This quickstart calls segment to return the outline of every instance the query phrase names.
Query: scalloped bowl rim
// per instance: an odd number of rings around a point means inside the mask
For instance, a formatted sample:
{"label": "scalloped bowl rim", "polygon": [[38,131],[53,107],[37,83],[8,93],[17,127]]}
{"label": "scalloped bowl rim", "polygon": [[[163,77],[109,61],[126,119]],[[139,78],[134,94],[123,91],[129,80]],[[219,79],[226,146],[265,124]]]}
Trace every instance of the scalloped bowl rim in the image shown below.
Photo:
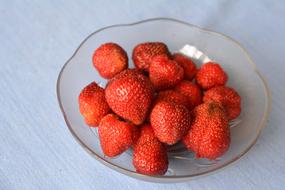
{"label": "scalloped bowl rim", "polygon": [[[67,61],[61,69],[58,77],[56,86],[57,98],[58,102],[68,128],[73,136],[76,140],[88,153],[94,157],[103,164],[107,166],[112,169],[129,176],[148,181],[157,182],[181,182],[186,181],[192,179],[196,177],[203,176],[219,171],[232,164],[240,158],[251,149],[256,142],[260,135],[262,130],[265,126],[268,119],[271,108],[271,94],[266,80],[260,73],[257,69],[255,64],[253,60],[245,49],[240,43],[228,36],[211,30],[202,28],[198,26],[182,21],[170,18],[153,18],[127,24],[119,24],[107,26],[100,29],[92,33],[85,38],[73,54]],[[89,38],[95,34],[110,28],[131,26],[141,24],[147,22],[156,21],[159,20],[163,20],[168,21],[177,22],[196,29],[201,31],[221,36],[235,43],[242,51],[246,56],[248,60],[251,64],[255,72],[262,82],[265,90],[267,100],[266,105],[265,111],[260,125],[258,133],[253,143],[237,156],[233,159],[225,163],[220,167],[208,171],[193,175],[175,176],[152,176],[138,173],[134,171],[129,170],[116,165],[106,160],[97,154],[93,151],[86,145],[85,145],[72,129],[68,120],[65,113],[60,97],[60,81],[64,70],[66,66],[76,55],[78,51],[81,47]],[[155,178],[160,181],[154,181]]]}

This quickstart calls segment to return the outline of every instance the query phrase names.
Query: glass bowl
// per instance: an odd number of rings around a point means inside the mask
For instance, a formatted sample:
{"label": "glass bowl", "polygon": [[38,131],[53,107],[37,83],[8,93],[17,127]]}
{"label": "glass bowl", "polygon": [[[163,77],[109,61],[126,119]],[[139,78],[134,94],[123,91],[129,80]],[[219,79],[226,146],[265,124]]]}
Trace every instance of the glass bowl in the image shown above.
{"label": "glass bowl", "polygon": [[[259,135],[267,120],[271,104],[270,93],[265,81],[256,68],[252,60],[248,54],[237,42],[226,36],[218,33],[203,29],[193,25],[173,19],[161,18],[156,18],[142,21],[130,24],[123,24],[106,27],[94,32],[85,39],[60,71],[57,83],[57,93],[58,101],[68,128],[78,143],[97,160],[107,166],[123,174],[146,181],[167,183],[187,181],[196,177],[212,173],[221,169],[237,160],[247,152],[255,143]],[[231,144],[229,150],[221,157],[214,161],[209,161],[206,159],[196,159],[193,153],[186,151],[179,145],[173,148],[169,154],[169,168],[167,172],[164,176],[152,176],[141,174],[136,172],[132,164],[132,149],[115,158],[111,158],[105,157],[101,149],[97,133],[96,128],[89,128],[85,123],[79,111],[77,98],[82,88],[91,82],[95,81],[104,87],[107,81],[101,77],[99,75],[92,65],[92,55],[95,49],[103,43],[110,42],[114,42],[119,44],[128,52],[130,67],[134,67],[131,57],[133,47],[137,44],[145,41],[160,41],[166,43],[171,51],[176,51],[186,44],[190,44],[196,47],[214,60],[220,63],[225,70],[229,75],[229,80],[228,85],[235,88],[242,97],[242,112],[239,118],[239,122],[236,127],[231,128]]]}

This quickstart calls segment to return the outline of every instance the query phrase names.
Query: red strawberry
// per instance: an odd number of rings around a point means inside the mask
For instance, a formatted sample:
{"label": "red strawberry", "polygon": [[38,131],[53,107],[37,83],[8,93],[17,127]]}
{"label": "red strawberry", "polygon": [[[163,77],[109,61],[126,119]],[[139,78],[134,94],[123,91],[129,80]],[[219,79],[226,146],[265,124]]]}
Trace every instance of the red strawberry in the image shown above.
{"label": "red strawberry", "polygon": [[160,91],[157,96],[155,102],[163,101],[167,101],[172,102],[178,104],[185,105],[183,106],[188,107],[189,103],[187,99],[187,97],[180,93],[176,91],[172,90],[166,90],[164,91]]}
{"label": "red strawberry", "polygon": [[153,88],[148,78],[138,72],[138,71],[129,69],[122,72],[117,75],[108,83],[106,88],[105,93],[106,100],[109,105],[113,111],[121,117],[132,122],[137,125],[142,124],[146,117],[150,108],[153,97]]}
{"label": "red strawberry", "polygon": [[135,148],[134,146],[133,159],[133,164],[136,169],[136,171],[143,174],[154,175],[161,175],[165,174],[168,168],[168,159],[166,149],[164,145],[160,142],[158,140],[154,135],[153,131],[150,125],[143,125],[141,131],[141,135],[137,142]]}
{"label": "red strawberry", "polygon": [[110,109],[105,99],[105,96],[104,89],[100,87],[94,82],[92,82],[82,90],[78,98],[80,111],[84,118],[86,123],[90,126],[94,127],[99,125],[100,120],[108,113],[110,112]]}
{"label": "red strawberry", "polygon": [[[116,80],[122,78],[126,77],[127,76],[131,76],[144,75],[144,72],[136,68],[131,68],[133,69],[127,69],[117,75],[116,76]],[[110,81],[112,81],[111,79]]]}
{"label": "red strawberry", "polygon": [[197,69],[195,63],[189,58],[188,58],[185,56],[181,54],[177,53],[176,52],[173,56],[173,60],[175,60],[184,70],[184,75],[185,79],[187,79],[191,81],[193,79],[197,72]]}
{"label": "red strawberry", "polygon": [[204,89],[208,89],[217,86],[225,85],[228,79],[228,77],[226,73],[224,71],[219,64],[213,62],[209,62],[207,63],[202,65],[202,66],[196,75],[196,80],[199,85]]}
{"label": "red strawberry", "polygon": [[239,115],[241,111],[241,98],[237,92],[233,89],[229,87],[221,86],[217,87],[212,88],[205,92],[203,99],[204,102],[214,101],[222,104],[223,105],[230,120],[234,119],[239,116]]}
{"label": "red strawberry", "polygon": [[150,119],[151,125],[157,138],[162,142],[170,145],[174,144],[180,140],[185,134],[189,128],[191,123],[191,118],[190,113],[186,107],[182,105],[176,104],[172,102],[167,102],[161,101],[156,104],[151,112]]}
{"label": "red strawberry", "polygon": [[149,71],[149,77],[151,81],[155,88],[159,90],[173,87],[177,84],[183,79],[184,74],[183,67],[179,66],[177,62],[169,59],[166,55],[160,55],[153,58],[150,64]]}
{"label": "red strawberry", "polygon": [[143,43],[139,44],[134,48],[132,56],[135,66],[139,69],[146,71],[148,71],[149,66],[152,59],[155,56],[164,54],[168,56],[170,55],[169,51],[167,47],[164,43],[158,42],[145,42],[147,43]]}
{"label": "red strawberry", "polygon": [[175,92],[176,91],[182,94],[187,97],[187,98],[189,105],[188,107],[190,111],[191,110],[196,106],[202,103],[202,93],[200,89],[197,85],[192,83],[192,82],[185,80],[184,80],[178,84],[175,88]]}
{"label": "red strawberry", "polygon": [[137,133],[137,127],[133,125],[123,121],[120,121],[118,117],[116,115],[112,114],[108,114],[102,119],[98,128],[99,137],[101,146],[104,153],[106,155],[110,157],[114,157],[122,153],[129,148],[134,142],[134,134]]}
{"label": "red strawberry", "polygon": [[128,67],[128,59],[127,54],[124,49],[117,44],[113,43],[105,43],[95,50],[93,57],[93,65],[98,71],[102,77],[109,79],[113,77],[120,72]]}
{"label": "red strawberry", "polygon": [[142,143],[156,139],[157,140],[156,136],[155,136],[152,128],[150,124],[146,123],[147,124],[142,124],[144,125],[140,126],[140,130],[139,137],[138,137],[136,142],[138,142],[139,139],[140,143]]}
{"label": "red strawberry", "polygon": [[200,158],[199,157],[211,159],[215,159],[225,153],[228,149],[230,145],[230,132],[229,123],[226,115],[221,105],[213,102],[205,103],[198,106],[194,109],[192,114],[193,118],[192,124],[189,131],[184,137],[182,141],[188,149],[193,151],[196,153],[196,157]]}
{"label": "red strawberry", "polygon": [[140,136],[141,127],[139,126],[137,126],[133,128],[133,132],[132,137],[133,141],[133,145],[134,147],[137,142]]}

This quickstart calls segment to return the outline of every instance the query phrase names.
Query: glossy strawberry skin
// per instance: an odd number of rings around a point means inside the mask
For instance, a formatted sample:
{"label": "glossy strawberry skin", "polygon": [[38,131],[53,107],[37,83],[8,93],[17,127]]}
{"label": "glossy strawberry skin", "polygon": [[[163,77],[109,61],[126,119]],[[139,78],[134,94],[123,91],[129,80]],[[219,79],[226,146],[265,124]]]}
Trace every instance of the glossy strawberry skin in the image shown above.
{"label": "glossy strawberry skin", "polygon": [[136,171],[143,174],[152,175],[161,175],[165,174],[168,168],[168,159],[165,145],[162,143],[156,138],[150,125],[146,124],[148,125],[143,125],[141,129],[141,134],[134,148],[133,157],[133,164],[136,169]]}
{"label": "glossy strawberry skin", "polygon": [[230,132],[229,123],[226,115],[222,106],[222,105],[218,104],[214,102],[208,102],[202,104],[198,106],[192,111],[192,115],[193,119],[190,129],[184,137],[182,141],[187,148],[188,149],[193,151],[196,153],[196,157],[201,158],[205,158],[213,160],[223,155],[228,149],[230,145]]}
{"label": "glossy strawberry skin", "polygon": [[85,120],[86,124],[87,124],[92,127],[94,127],[98,126],[100,121],[104,116],[110,112],[110,109],[106,101],[104,89],[100,87],[94,82],[92,82],[83,89],[80,94],[78,98],[79,106],[80,113],[82,114]]}
{"label": "glossy strawberry skin", "polygon": [[149,77],[151,81],[155,88],[155,89],[160,90],[171,88],[173,87],[181,81],[183,80],[184,75],[184,71],[182,67],[175,61],[169,59],[166,55],[160,55],[153,58],[150,64],[149,71]]}
{"label": "glossy strawberry skin", "polygon": [[105,155],[109,157],[114,157],[122,153],[126,150],[131,147],[135,140],[133,135],[137,133],[137,127],[129,123],[122,121],[120,121],[118,117],[116,115],[112,114],[108,114],[102,119],[98,128],[98,131],[101,147]]}
{"label": "glossy strawberry skin", "polygon": [[156,136],[160,141],[169,145],[173,145],[177,142],[183,137],[190,127],[191,123],[191,116],[189,111],[185,106],[177,104],[171,102],[159,101],[154,107],[151,112],[150,118],[150,122]]}
{"label": "glossy strawberry skin", "polygon": [[140,143],[145,143],[143,142],[151,141],[155,139],[158,140],[154,134],[153,130],[150,124],[149,123],[145,123],[139,127],[140,129],[139,137],[138,137],[136,142],[138,142],[139,139]]}
{"label": "glossy strawberry skin", "polygon": [[220,86],[225,85],[228,79],[228,77],[227,75],[219,64],[213,62],[210,62],[203,64],[201,68],[199,70],[196,75],[196,81],[204,90],[209,89],[216,86]]}
{"label": "glossy strawberry skin", "polygon": [[189,58],[181,54],[177,53],[176,52],[173,56],[173,60],[177,62],[184,70],[184,78],[191,81],[195,76],[197,72],[197,68],[194,62]]}
{"label": "glossy strawberry skin", "polygon": [[140,139],[141,131],[141,127],[139,126],[137,126],[133,128],[132,136],[133,144],[132,143],[133,147],[134,147],[138,141],[139,137]]}
{"label": "glossy strawberry skin", "polygon": [[128,58],[127,54],[124,49],[117,44],[113,43],[109,42],[111,43],[106,43],[101,45],[100,47],[96,49],[93,55],[93,65],[97,70],[101,76],[107,79],[114,77],[114,76],[128,67]]}
{"label": "glossy strawberry skin", "polygon": [[187,99],[187,97],[180,93],[176,91],[172,90],[166,90],[164,91],[160,91],[157,96],[155,102],[163,101],[172,102],[176,104],[180,104],[186,106],[184,107],[188,107],[189,103]]}
{"label": "glossy strawberry skin", "polygon": [[213,101],[220,103],[223,105],[226,111],[227,115],[229,119],[230,120],[234,119],[240,115],[241,109],[241,98],[237,92],[232,88],[224,86],[218,86],[220,87],[216,87],[212,88],[205,92],[203,99],[204,102],[208,102]]}
{"label": "glossy strawberry skin", "polygon": [[202,92],[200,88],[200,87],[193,83],[189,81],[185,80],[184,80],[177,85],[176,84],[175,91],[176,91],[182,94],[186,97],[187,97],[188,103],[188,109],[191,110],[196,106],[202,103],[202,96],[203,98]]}
{"label": "glossy strawberry skin", "polygon": [[158,42],[145,42],[147,43],[142,43],[137,45],[134,49],[133,51],[132,58],[136,67],[137,68],[144,71],[148,71],[150,63],[153,57],[159,55],[165,55],[169,56],[170,55],[169,51],[167,47],[164,43]]}
{"label": "glossy strawberry skin", "polygon": [[129,69],[122,72],[115,77],[108,83],[106,88],[105,93],[106,100],[112,110],[121,117],[135,124],[135,125],[139,125],[143,123],[149,111],[153,98],[153,87],[150,82],[148,78],[136,71],[136,70]]}

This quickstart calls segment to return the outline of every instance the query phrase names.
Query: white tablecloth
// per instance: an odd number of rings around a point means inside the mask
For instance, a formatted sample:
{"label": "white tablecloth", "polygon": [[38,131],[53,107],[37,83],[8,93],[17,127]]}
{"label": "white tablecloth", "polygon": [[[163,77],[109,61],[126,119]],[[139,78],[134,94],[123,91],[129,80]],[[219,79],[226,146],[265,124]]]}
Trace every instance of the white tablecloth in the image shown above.
{"label": "white tablecloth", "polygon": [[[273,1],[269,0],[257,1],[232,1],[228,0],[220,1],[165,1],[161,0],[149,1],[67,1],[59,0],[43,1],[1,0],[0,5],[0,155],[0,189],[7,190],[19,189],[23,190],[50,189],[122,189],[126,190],[141,189],[241,189],[285,189],[285,183],[285,90],[284,86],[285,58],[285,1]],[[174,18],[229,35],[240,42],[251,54],[261,72],[267,79],[271,88],[273,104],[268,124],[254,147],[235,164],[215,174],[179,184],[155,184],[136,180],[118,173],[102,165],[85,152],[72,137],[65,124],[57,102],[55,87],[58,73],[63,65],[85,37],[94,31],[102,27],[114,24],[135,22],[144,19],[154,17],[167,17]]]}

